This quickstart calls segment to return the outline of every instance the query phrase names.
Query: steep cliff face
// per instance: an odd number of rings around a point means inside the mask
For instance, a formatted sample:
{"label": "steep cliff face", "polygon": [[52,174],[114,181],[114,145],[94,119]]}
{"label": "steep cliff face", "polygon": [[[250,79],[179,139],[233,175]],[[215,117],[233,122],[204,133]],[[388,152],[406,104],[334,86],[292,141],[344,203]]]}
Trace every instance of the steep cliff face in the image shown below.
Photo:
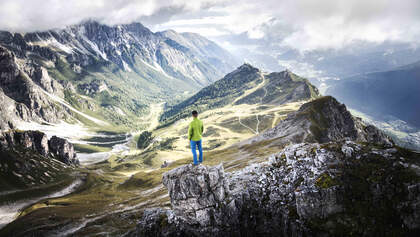
{"label": "steep cliff face", "polygon": [[312,142],[325,143],[323,142],[335,141],[343,139],[361,142],[367,142],[389,146],[393,144],[392,140],[382,132],[373,126],[364,124],[362,120],[351,115],[344,104],[339,103],[336,99],[330,96],[325,96],[312,101],[301,106],[299,110],[288,115],[286,119],[282,121],[273,128],[268,130],[262,134],[245,141],[244,144],[254,143],[259,141],[274,140],[278,143],[288,144],[289,143]]}
{"label": "steep cliff face", "polygon": [[36,65],[17,58],[15,54],[0,45],[0,101],[2,105],[0,107],[0,116],[2,121],[0,124],[0,130],[5,130],[10,128],[14,128],[19,121],[35,121],[40,122],[41,120],[49,122],[55,122],[69,114],[64,107],[54,102],[48,94],[59,96],[63,97],[63,87],[57,82],[50,78],[46,69]]}
{"label": "steep cliff face", "polygon": [[163,181],[169,192],[172,206],[172,210],[154,209],[147,209],[132,236],[336,236],[407,235],[417,233],[420,229],[419,221],[420,215],[420,172],[418,155],[395,148],[377,148],[348,141],[319,144],[302,143],[288,146],[280,152],[271,156],[268,162],[252,165],[233,173],[225,173],[222,166],[211,167],[203,166],[194,167],[190,165],[180,167],[164,174]]}
{"label": "steep cliff face", "polygon": [[[0,42],[16,53],[18,57],[23,57],[29,53],[35,54],[55,63],[64,56],[66,61],[74,71],[80,73],[89,66],[93,66],[98,63],[110,62],[117,65],[121,69],[127,71],[134,70],[139,72],[143,69],[135,67],[137,63],[142,62],[151,69],[172,76],[181,76],[189,82],[205,85],[217,79],[234,66],[227,59],[233,59],[231,55],[214,43],[201,36],[190,34],[179,34],[175,31],[154,33],[139,23],[111,26],[104,25],[94,21],[87,21],[77,25],[69,26],[64,29],[23,34],[5,32],[1,33]],[[217,54],[208,49],[209,47],[222,54]],[[217,66],[223,66],[225,70],[220,70]],[[212,63],[212,59],[217,60],[217,64]]]}

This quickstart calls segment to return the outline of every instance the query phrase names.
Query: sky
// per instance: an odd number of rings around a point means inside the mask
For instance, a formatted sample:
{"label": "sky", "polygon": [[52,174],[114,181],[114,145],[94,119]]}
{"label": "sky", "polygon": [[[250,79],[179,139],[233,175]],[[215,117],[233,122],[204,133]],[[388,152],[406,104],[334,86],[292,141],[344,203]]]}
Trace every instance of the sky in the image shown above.
{"label": "sky", "polygon": [[0,29],[21,32],[61,28],[67,25],[76,24],[85,19],[95,19],[110,25],[139,21],[143,23],[154,31],[169,29],[184,32],[195,32],[223,43],[227,48],[231,44],[251,45],[258,41],[269,41],[282,46],[286,45],[303,51],[308,50],[331,48],[342,48],[355,41],[379,42],[390,41],[411,42],[415,43],[420,35],[420,1],[416,0],[282,0],[266,0],[262,1],[248,0],[105,0],[0,0]]}

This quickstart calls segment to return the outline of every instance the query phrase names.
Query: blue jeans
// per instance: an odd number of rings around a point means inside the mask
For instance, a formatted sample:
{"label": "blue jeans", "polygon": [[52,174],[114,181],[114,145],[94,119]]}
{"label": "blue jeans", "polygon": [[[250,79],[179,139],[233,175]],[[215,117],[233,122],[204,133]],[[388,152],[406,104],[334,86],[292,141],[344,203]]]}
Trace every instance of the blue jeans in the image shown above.
{"label": "blue jeans", "polygon": [[[196,141],[191,140],[190,142],[191,148],[193,155],[194,164],[198,164],[199,161],[201,163],[203,159],[202,144],[202,140]],[[198,146],[199,154],[199,160],[197,163],[197,156],[196,149]]]}

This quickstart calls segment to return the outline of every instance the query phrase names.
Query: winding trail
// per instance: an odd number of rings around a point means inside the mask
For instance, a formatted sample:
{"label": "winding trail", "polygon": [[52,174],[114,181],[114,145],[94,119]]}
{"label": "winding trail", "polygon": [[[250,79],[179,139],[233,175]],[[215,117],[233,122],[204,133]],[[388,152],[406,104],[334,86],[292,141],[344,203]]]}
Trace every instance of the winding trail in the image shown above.
{"label": "winding trail", "polygon": [[257,123],[256,128],[255,132],[256,130],[256,134],[259,134],[259,127],[260,121],[257,113],[256,115]]}
{"label": "winding trail", "polygon": [[257,134],[257,131],[256,131],[248,126],[242,123],[240,119],[240,116],[238,116],[238,120],[239,124],[240,124],[245,127],[252,131],[253,133]]}
{"label": "winding trail", "polygon": [[[259,89],[263,88],[264,92],[265,91],[264,95],[260,98],[260,102],[262,105],[263,101],[263,98],[266,97],[267,93],[266,87],[265,89],[264,86],[266,84],[266,80],[265,76],[263,72],[261,72],[260,75],[262,79],[262,82],[255,87],[249,90],[248,90],[242,95],[234,100],[231,105],[233,105],[238,101],[243,98],[244,98]],[[237,115],[239,124],[240,124],[250,130],[255,134],[258,135],[259,133],[259,127],[260,121],[258,115],[259,114],[256,114],[257,124],[256,123],[256,128],[255,130],[246,125],[241,122],[240,116],[238,116]]]}
{"label": "winding trail", "polygon": [[245,92],[244,94],[236,98],[231,104],[232,105],[233,105],[238,101],[243,98],[244,98],[254,92],[261,88],[265,85],[266,80],[263,72],[261,72],[260,75],[262,79],[262,82],[255,87],[246,91]]}
{"label": "winding trail", "polygon": [[[261,72],[260,75],[262,79],[262,82],[255,87],[251,89],[246,91],[245,93],[234,100],[231,105],[233,105],[238,101],[243,98],[244,98],[249,95],[262,88],[264,90],[264,94],[260,99],[260,103],[263,104],[263,100],[267,95],[267,90],[264,86],[266,82],[266,80],[265,76],[263,72]],[[256,129],[253,129],[246,125],[241,122],[241,117],[237,115],[239,124],[245,127],[250,130],[255,134],[257,135],[261,132],[259,132],[260,120],[258,116],[258,114],[254,115],[257,119],[257,124],[255,128]]]}

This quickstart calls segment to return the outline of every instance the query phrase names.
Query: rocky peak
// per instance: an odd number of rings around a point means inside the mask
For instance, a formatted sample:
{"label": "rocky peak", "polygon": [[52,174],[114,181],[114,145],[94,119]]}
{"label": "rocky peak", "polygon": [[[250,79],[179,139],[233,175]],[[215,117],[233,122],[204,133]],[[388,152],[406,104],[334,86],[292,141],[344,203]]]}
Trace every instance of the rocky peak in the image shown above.
{"label": "rocky peak", "polygon": [[124,25],[123,25],[128,31],[134,33],[139,36],[145,36],[153,34],[153,32],[151,31],[143,25],[142,24],[138,22],[135,22],[130,24]]}
{"label": "rocky peak", "polygon": [[242,64],[242,65],[238,67],[236,71],[239,72],[259,72],[260,70],[258,68],[254,67],[250,64],[249,63],[246,63]]}
{"label": "rocky peak", "polygon": [[66,140],[67,139],[60,138],[56,136],[54,136],[48,141],[48,145],[51,153],[55,157],[62,162],[66,164],[71,164],[78,165],[79,163],[78,159],[76,157],[76,153],[75,153],[73,145]]}
{"label": "rocky peak", "polygon": [[302,105],[298,111],[289,114],[288,117],[273,128],[268,130],[259,136],[252,138],[245,142],[250,143],[263,140],[276,138],[283,143],[315,142],[322,143],[341,140],[348,140],[364,142],[371,142],[377,144],[388,146],[392,146],[392,140],[382,132],[373,126],[364,124],[361,119],[353,117],[344,104],[339,103],[336,99],[330,96],[324,96],[309,102]]}

